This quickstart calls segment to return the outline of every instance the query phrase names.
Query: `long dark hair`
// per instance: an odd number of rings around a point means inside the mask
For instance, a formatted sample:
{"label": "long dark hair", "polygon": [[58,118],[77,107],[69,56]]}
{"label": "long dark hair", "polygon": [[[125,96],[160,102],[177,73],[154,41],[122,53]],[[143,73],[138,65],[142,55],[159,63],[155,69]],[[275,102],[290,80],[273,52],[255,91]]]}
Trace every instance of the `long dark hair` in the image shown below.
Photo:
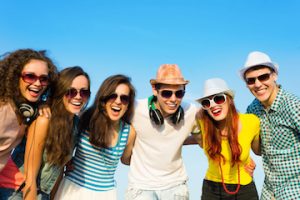
{"label": "long dark hair", "polygon": [[105,105],[107,101],[107,97],[114,93],[118,85],[125,84],[129,87],[130,93],[129,92],[130,99],[127,110],[121,119],[123,122],[130,123],[131,118],[133,114],[135,94],[135,89],[131,83],[131,79],[124,75],[119,74],[111,76],[104,80],[97,93],[93,105],[84,112],[80,119],[79,131],[89,130],[90,136],[90,142],[94,145],[103,148],[108,148],[111,142],[111,136],[109,130],[112,128],[113,124],[106,112]]}
{"label": "long dark hair", "polygon": [[2,102],[6,102],[9,100],[14,100],[15,103],[20,102],[24,100],[20,92],[19,84],[19,80],[21,76],[22,71],[25,65],[34,59],[39,60],[46,62],[49,70],[49,82],[48,89],[50,89],[55,81],[57,77],[57,69],[56,67],[50,58],[46,56],[46,50],[41,51],[37,51],[32,49],[20,49],[13,52],[5,54],[0,62],[0,78],[1,82],[0,93],[0,99]]}
{"label": "long dark hair", "polygon": [[[197,116],[202,120],[204,128],[206,144],[204,146],[210,158],[214,160],[218,160],[225,157],[221,153],[222,148],[221,147],[222,137],[215,121],[204,109],[200,109],[200,110]],[[226,102],[229,106],[228,113],[226,119],[225,126],[227,129],[227,135],[230,148],[231,149],[232,159],[231,161],[232,165],[239,162],[241,153],[241,147],[238,142],[238,128],[239,118],[238,113],[234,104],[232,97],[226,94],[226,98],[227,102]]]}
{"label": "long dark hair", "polygon": [[63,166],[68,160],[72,150],[73,145],[73,137],[72,133],[73,129],[73,114],[67,111],[65,107],[63,102],[63,98],[75,78],[82,75],[88,79],[89,90],[90,88],[90,80],[88,74],[80,67],[76,66],[74,67],[70,67],[63,70],[59,73],[59,77],[53,91],[53,97],[51,103],[51,117],[48,132],[47,141],[46,139],[45,149],[47,153],[47,161],[52,164]]}

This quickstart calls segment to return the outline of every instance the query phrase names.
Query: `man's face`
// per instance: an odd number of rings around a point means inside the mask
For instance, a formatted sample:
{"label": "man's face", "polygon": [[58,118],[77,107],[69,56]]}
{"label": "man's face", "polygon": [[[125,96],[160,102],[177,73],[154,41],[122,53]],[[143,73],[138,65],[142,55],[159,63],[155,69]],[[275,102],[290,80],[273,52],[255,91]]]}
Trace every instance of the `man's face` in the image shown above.
{"label": "man's face", "polygon": [[262,103],[265,108],[269,107],[272,104],[276,97],[278,89],[278,87],[276,83],[277,78],[277,74],[267,67],[262,67],[264,68],[260,68],[252,70],[248,70],[245,74],[245,79],[247,86],[253,95]]}
{"label": "man's face", "polygon": [[185,89],[184,85],[160,85],[162,86],[158,89],[155,88],[155,86],[152,86],[153,94],[157,97],[156,108],[160,110],[163,116],[166,117],[175,113],[180,105],[185,92],[184,87]]}

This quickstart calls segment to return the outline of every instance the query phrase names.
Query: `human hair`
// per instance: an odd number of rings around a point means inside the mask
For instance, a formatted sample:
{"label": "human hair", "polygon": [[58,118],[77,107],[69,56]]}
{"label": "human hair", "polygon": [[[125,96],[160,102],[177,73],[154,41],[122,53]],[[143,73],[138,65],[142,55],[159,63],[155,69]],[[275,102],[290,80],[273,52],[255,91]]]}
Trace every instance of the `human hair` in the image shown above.
{"label": "human hair", "polygon": [[[210,116],[206,110],[202,109],[201,108],[197,116],[203,123],[205,135],[205,140],[206,144],[204,145],[207,152],[210,158],[214,160],[218,160],[225,157],[221,153],[221,147],[222,137],[220,131],[217,127],[217,122]],[[238,113],[234,104],[233,98],[229,95],[226,94],[226,98],[227,102],[226,102],[229,106],[228,113],[225,120],[225,126],[227,130],[227,136],[231,152],[232,157],[231,161],[232,165],[239,162],[241,153],[241,147],[238,142],[238,130],[239,118]]]}
{"label": "human hair", "polygon": [[[166,84],[158,83],[154,85],[155,89],[157,90],[162,89],[160,88],[164,85],[168,85],[170,84]],[[184,91],[185,89],[185,85],[183,85],[184,87]]]}
{"label": "human hair", "polygon": [[0,79],[2,83],[0,90],[0,99],[2,102],[6,102],[10,100],[14,100],[14,103],[24,101],[24,97],[21,94],[19,84],[19,80],[22,74],[21,75],[24,66],[34,59],[39,60],[46,62],[49,70],[48,77],[49,75],[49,82],[48,89],[52,89],[51,88],[57,77],[57,69],[56,67],[50,58],[46,56],[46,50],[38,51],[31,49],[20,49],[13,52],[7,53],[3,55],[3,59],[1,59],[0,64]]}
{"label": "human hair", "polygon": [[73,119],[73,114],[67,111],[63,103],[63,99],[67,91],[71,87],[73,80],[77,77],[82,75],[86,77],[88,81],[89,89],[90,91],[90,79],[88,75],[80,66],[75,66],[66,68],[59,73],[58,81],[56,83],[53,90],[53,97],[50,102],[51,113],[51,117],[49,125],[47,139],[45,144],[45,148],[47,155],[47,161],[52,164],[63,166],[69,158],[68,156],[72,153],[73,141],[73,126],[74,128]]}
{"label": "human hair", "polygon": [[129,88],[129,95],[130,99],[128,104],[128,108],[122,117],[121,120],[127,123],[130,123],[133,113],[134,109],[135,89],[131,83],[131,79],[127,76],[120,74],[116,74],[118,75],[113,75],[105,79],[101,85],[96,95],[94,102],[91,107],[86,110],[80,118],[79,131],[83,131],[85,130],[89,131],[90,135],[90,142],[97,147],[106,148],[111,144],[111,136],[109,131],[113,126],[113,121],[109,117],[106,111],[105,106],[109,96],[114,93],[118,85],[122,84],[126,84]]}

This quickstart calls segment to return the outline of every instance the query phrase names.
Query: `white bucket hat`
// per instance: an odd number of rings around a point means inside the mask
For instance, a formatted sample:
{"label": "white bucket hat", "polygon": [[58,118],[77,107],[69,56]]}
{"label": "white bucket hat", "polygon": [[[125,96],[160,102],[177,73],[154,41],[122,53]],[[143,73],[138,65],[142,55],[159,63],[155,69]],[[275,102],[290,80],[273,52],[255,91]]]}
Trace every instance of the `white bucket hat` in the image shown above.
{"label": "white bucket hat", "polygon": [[202,97],[201,97],[195,101],[200,101],[204,98],[217,94],[221,93],[225,93],[229,95],[233,98],[234,96],[234,91],[229,88],[227,84],[223,79],[217,78],[213,78],[206,80],[204,84],[203,93]]}
{"label": "white bucket hat", "polygon": [[252,51],[254,52],[250,52],[245,63],[243,68],[240,71],[240,76],[243,80],[244,78],[245,72],[249,69],[256,66],[265,66],[269,67],[274,70],[277,75],[278,73],[279,66],[276,63],[272,62],[270,58],[267,54],[257,51]]}

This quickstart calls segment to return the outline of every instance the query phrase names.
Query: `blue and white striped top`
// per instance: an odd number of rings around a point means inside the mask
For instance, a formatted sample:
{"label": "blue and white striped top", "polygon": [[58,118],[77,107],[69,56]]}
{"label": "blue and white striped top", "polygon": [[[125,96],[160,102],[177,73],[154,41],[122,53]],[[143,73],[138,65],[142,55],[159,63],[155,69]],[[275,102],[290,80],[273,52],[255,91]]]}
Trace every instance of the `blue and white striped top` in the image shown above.
{"label": "blue and white striped top", "polygon": [[123,153],[127,143],[128,137],[130,130],[130,125],[125,123],[120,123],[120,127],[119,136],[117,143],[114,147],[104,148],[95,147],[90,143],[89,138],[89,134],[85,131],[80,134],[75,155],[73,159],[74,170],[70,172],[66,176],[66,178],[75,183],[83,187],[96,191],[105,191],[110,190],[116,187],[114,176],[119,160]]}

